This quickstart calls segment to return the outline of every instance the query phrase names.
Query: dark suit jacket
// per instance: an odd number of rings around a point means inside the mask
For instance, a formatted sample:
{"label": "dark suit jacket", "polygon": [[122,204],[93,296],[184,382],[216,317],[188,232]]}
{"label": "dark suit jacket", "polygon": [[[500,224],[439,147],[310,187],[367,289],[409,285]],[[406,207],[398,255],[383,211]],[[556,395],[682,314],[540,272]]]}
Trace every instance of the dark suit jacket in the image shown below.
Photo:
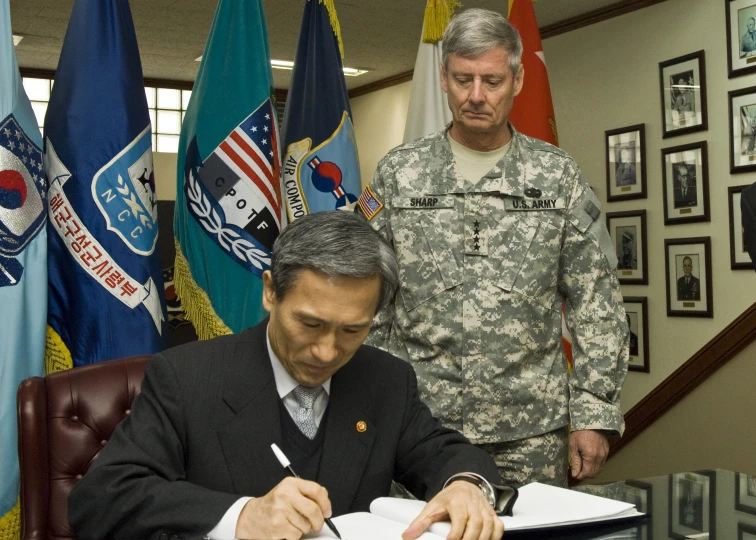
{"label": "dark suit jacket", "polygon": [[688,284],[685,283],[685,278],[684,276],[678,279],[677,286],[677,291],[678,301],[687,300],[700,300],[701,296],[700,283],[699,279],[691,275],[690,280]]}
{"label": "dark suit jacket", "polygon": [[749,255],[756,270],[756,182],[750,186],[744,189],[741,193],[741,216],[743,231],[745,248]]}
{"label": "dark suit jacket", "polygon": [[[148,364],[140,396],[136,399],[129,417],[121,423],[84,478],[74,487],[69,498],[69,520],[80,539],[122,538],[201,538],[212,529],[240,495],[263,496],[287,476],[271,450],[271,443],[282,444],[278,396],[266,344],[266,321],[240,334],[173,348],[155,356]],[[366,510],[374,498],[388,495],[392,477],[423,499],[433,497],[452,473],[474,471],[497,483],[498,472],[492,459],[457,432],[443,428],[418,397],[415,374],[409,364],[373,347],[363,346],[332,378],[318,482],[328,489],[334,515]],[[359,421],[367,422],[367,430],[361,433],[355,427]]]}
{"label": "dark suit jacket", "polygon": [[694,179],[690,179],[685,195],[683,195],[681,186],[679,181],[675,180],[674,185],[674,197],[673,204],[674,208],[689,207],[697,205],[697,198],[696,185]]}

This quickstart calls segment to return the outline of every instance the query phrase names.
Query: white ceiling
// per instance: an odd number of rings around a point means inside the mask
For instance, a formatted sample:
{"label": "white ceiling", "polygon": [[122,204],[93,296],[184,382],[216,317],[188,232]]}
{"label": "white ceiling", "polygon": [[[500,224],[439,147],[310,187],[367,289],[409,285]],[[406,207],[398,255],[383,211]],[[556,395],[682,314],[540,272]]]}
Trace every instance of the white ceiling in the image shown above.
{"label": "white ceiling", "polygon": [[[426,0],[335,0],[345,47],[344,65],[371,71],[359,77],[347,77],[347,86],[351,89],[412,70],[419,42]],[[194,60],[202,54],[216,5],[216,0],[130,0],[141,56],[145,78],[193,81],[200,65]],[[74,0],[10,0],[13,33],[25,36],[16,49],[21,68],[55,69]],[[293,61],[305,0],[263,0],[272,58]],[[642,3],[635,0],[540,0],[534,4],[539,27],[543,28],[593,11],[621,4]],[[463,0],[464,8],[481,7],[506,12],[508,0]],[[274,70],[274,83],[277,88],[288,88],[290,71]]]}

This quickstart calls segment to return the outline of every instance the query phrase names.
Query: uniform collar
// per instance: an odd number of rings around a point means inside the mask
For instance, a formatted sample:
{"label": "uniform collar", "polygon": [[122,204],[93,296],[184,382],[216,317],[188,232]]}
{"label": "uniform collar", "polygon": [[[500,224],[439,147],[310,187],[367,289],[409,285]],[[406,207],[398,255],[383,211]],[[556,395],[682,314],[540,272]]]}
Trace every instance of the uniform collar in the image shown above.
{"label": "uniform collar", "polygon": [[440,173],[431,186],[432,190],[426,194],[431,195],[455,194],[468,193],[487,193],[496,192],[506,195],[524,197],[524,164],[520,157],[523,151],[524,139],[515,129],[511,123],[508,124],[512,137],[510,150],[481,180],[474,185],[467,182],[457,171],[452,151],[446,136],[452,125],[451,122],[432,142],[429,152],[429,169],[435,174]]}

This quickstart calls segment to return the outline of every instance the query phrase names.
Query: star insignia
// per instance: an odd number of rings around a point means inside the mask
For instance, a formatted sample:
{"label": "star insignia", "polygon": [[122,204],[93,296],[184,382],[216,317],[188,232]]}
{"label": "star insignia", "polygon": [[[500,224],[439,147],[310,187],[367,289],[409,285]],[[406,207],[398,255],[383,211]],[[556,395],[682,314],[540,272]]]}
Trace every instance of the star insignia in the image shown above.
{"label": "star insignia", "polygon": [[267,145],[267,139],[262,139],[261,142],[263,145]]}
{"label": "star insignia", "polygon": [[353,201],[355,202],[345,204],[344,206],[340,207],[339,208],[340,211],[350,212],[354,212],[354,209],[357,204],[357,201]]}
{"label": "star insignia", "polygon": [[257,131],[257,127],[256,126],[252,126],[251,130],[252,132],[256,132]]}

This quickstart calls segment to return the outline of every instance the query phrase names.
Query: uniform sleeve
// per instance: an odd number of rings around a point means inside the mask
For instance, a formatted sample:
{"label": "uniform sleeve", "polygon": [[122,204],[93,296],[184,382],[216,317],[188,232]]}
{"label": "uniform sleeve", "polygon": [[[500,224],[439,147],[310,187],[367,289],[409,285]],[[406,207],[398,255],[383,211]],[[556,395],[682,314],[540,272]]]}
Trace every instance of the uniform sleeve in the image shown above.
{"label": "uniform sleeve", "polygon": [[[364,189],[358,201],[355,211],[365,217],[370,225],[384,237],[393,248],[393,239],[390,226],[390,203],[388,199],[389,194],[386,185],[392,180],[385,177],[386,171],[383,159],[377,167],[372,180]],[[389,352],[389,343],[394,311],[394,305],[390,304],[382,309],[376,314],[371,331],[365,343]]]}
{"label": "uniform sleeve", "polygon": [[624,429],[624,420],[620,406],[620,391],[626,375],[629,356],[629,330],[626,320],[622,295],[616,275],[617,257],[603,218],[597,198],[582,178],[575,164],[571,162],[564,172],[563,185],[572,186],[568,212],[568,224],[565,229],[560,262],[559,286],[565,297],[565,319],[573,338],[572,348],[574,364],[570,377],[570,396],[569,407],[572,430],[598,429],[610,431],[620,436]]}
{"label": "uniform sleeve", "polygon": [[202,538],[217,525],[226,512],[240,496],[218,492],[185,481],[184,426],[181,386],[172,367],[161,355],[156,355],[147,365],[141,391],[133,405],[131,415],[118,425],[113,435],[85,475],[76,485],[69,496],[68,515],[71,524],[81,540],[107,538],[118,539],[179,537],[185,539]]}

